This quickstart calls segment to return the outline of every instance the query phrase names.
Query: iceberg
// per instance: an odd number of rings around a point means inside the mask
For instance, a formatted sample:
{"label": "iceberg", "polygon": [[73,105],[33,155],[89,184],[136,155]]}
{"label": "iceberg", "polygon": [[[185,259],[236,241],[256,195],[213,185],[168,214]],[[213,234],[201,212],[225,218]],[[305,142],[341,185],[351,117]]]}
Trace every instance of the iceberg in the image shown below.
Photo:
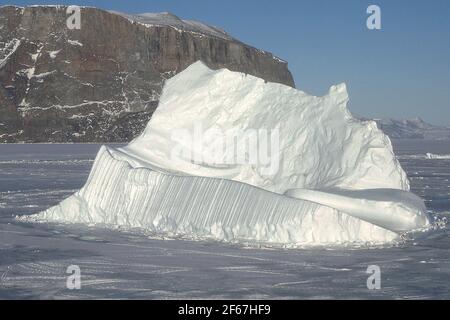
{"label": "iceberg", "polygon": [[[394,241],[403,233],[429,227],[429,220],[423,201],[410,192],[409,181],[394,154],[390,140],[373,121],[359,121],[347,110],[348,96],[345,84],[333,86],[324,97],[316,97],[282,84],[268,83],[256,77],[224,69],[211,70],[201,62],[196,62],[181,73],[166,81],[158,107],[143,133],[128,145],[121,148],[102,147],[98,153],[88,180],[83,188],[56,206],[27,218],[31,220],[108,225],[142,229],[170,236],[272,245],[293,246],[357,243],[384,243]],[[236,148],[231,148],[223,141],[234,141]]]}

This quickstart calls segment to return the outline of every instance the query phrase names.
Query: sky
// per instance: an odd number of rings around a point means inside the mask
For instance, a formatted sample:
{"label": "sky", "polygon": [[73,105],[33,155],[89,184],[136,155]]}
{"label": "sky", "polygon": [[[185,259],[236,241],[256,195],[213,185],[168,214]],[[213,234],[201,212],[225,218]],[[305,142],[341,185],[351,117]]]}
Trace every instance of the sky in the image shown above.
{"label": "sky", "polygon": [[[236,38],[252,46],[269,51],[288,62],[298,89],[314,95],[325,95],[331,85],[346,82],[350,96],[349,108],[356,115],[375,118],[412,118],[419,117],[433,124],[450,125],[450,1],[446,0],[243,0],[189,0],[105,1],[101,0],[81,1],[9,1],[0,0],[0,4],[26,5],[33,4],[70,4],[90,6],[130,13],[153,12],[170,12],[183,19],[196,20],[220,27]],[[365,24],[369,15],[366,11],[370,4],[378,5],[381,10],[381,30],[369,30]]]}

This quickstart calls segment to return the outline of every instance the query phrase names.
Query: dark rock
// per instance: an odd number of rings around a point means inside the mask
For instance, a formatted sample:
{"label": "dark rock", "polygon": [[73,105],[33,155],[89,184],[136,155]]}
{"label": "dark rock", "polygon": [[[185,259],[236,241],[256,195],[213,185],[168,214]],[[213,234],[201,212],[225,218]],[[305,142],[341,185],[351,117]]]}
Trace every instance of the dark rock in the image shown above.
{"label": "dark rock", "polygon": [[294,86],[294,82],[285,62],[268,53],[243,44],[219,29],[195,22],[182,20],[170,14],[149,14],[134,16],[109,12],[94,8],[81,8],[81,30],[69,30],[66,25],[67,15],[65,6],[36,6],[26,7],[0,6],[0,142],[122,142],[130,140],[142,131],[157,106],[164,80],[183,70],[197,60],[201,60],[212,68],[225,68],[254,75],[269,81]]}

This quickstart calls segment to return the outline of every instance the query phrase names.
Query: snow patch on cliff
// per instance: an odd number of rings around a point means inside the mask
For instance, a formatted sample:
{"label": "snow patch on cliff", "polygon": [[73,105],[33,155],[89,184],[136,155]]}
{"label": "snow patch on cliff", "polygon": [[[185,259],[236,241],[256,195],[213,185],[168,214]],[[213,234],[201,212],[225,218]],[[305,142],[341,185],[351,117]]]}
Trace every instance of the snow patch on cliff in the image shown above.
{"label": "snow patch on cliff", "polygon": [[69,39],[67,40],[69,44],[76,46],[78,46],[82,47],[84,45],[77,40],[71,40]]}
{"label": "snow patch on cliff", "polygon": [[51,59],[55,59],[58,54],[61,50],[60,48],[60,50],[50,51],[48,51],[48,53]]}

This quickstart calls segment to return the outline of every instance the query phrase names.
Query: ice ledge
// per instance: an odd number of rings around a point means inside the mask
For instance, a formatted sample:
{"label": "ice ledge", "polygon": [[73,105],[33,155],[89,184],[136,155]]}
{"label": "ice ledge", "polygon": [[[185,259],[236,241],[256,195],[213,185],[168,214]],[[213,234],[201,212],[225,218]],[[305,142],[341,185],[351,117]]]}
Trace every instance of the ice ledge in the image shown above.
{"label": "ice ledge", "polygon": [[352,190],[330,190],[324,191],[318,190],[296,189],[286,191],[285,195],[302,200],[309,201],[334,208],[340,212],[344,212],[354,217],[395,232],[401,233],[427,227],[429,225],[426,208],[422,199],[409,192],[395,189],[382,189]]}

